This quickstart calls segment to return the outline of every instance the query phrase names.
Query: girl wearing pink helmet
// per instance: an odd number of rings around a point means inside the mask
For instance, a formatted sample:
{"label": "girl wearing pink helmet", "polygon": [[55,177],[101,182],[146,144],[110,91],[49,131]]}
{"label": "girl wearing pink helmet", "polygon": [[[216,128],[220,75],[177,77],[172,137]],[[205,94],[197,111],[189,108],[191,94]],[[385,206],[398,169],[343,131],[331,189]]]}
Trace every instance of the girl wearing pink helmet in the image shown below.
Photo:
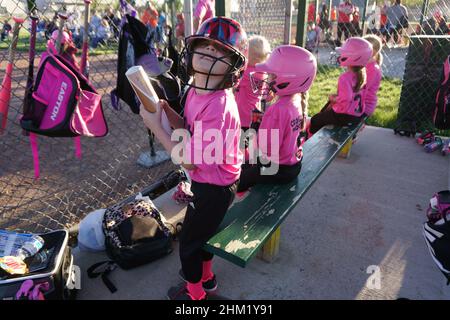
{"label": "girl wearing pink helmet", "polygon": [[[79,70],[79,65],[76,58],[77,49],[73,41],[71,36],[72,35],[65,31],[64,30],[61,38],[62,52],[59,52],[59,48],[56,48],[57,39],[59,35],[59,30],[54,30],[50,38],[47,42],[47,52],[50,54],[59,54],[69,62],[70,62],[73,67]],[[40,59],[43,61],[43,58]]]}
{"label": "girl wearing pink helmet", "polygon": [[335,48],[339,55],[338,59],[339,65],[348,69],[339,76],[337,95],[330,95],[328,102],[322,110],[311,118],[310,125],[308,131],[309,135],[312,135],[324,126],[329,125],[345,126],[354,123],[359,123],[365,111],[365,98],[366,72],[365,67],[372,56],[372,46],[367,40],[358,37],[354,37],[348,39],[341,48]]}
{"label": "girl wearing pink helmet", "polygon": [[[234,96],[231,89],[237,85],[246,65],[248,44],[246,33],[237,21],[223,17],[215,17],[205,21],[196,34],[185,39],[185,48],[181,55],[180,64],[193,79],[187,84],[191,87],[187,94],[183,119],[177,116],[165,101],[159,102],[157,113],[151,114],[141,107],[140,112],[145,124],[157,137],[174,161],[178,161],[188,172],[192,182],[191,189],[194,195],[193,201],[187,208],[182,230],[179,238],[181,267],[180,275],[184,281],[182,286],[169,289],[167,298],[177,300],[199,300],[207,298],[207,293],[215,290],[217,286],[216,277],[212,270],[212,255],[202,249],[208,240],[214,235],[235,195],[238,180],[241,172],[242,154],[239,148],[240,132],[239,114]],[[161,125],[161,114],[160,108],[164,109],[174,129],[185,128],[186,138],[180,143],[173,142]],[[214,161],[207,161],[207,150],[211,148],[211,139],[206,137],[209,129],[214,130],[224,139],[215,152]],[[175,157],[180,153],[179,145],[182,145],[181,161]]]}
{"label": "girl wearing pink helmet", "polygon": [[[281,45],[274,49],[266,62],[255,66],[256,71],[250,75],[256,91],[261,93],[266,97],[272,95],[275,101],[264,114],[259,128],[257,137],[258,147],[261,155],[256,164],[244,165],[237,192],[242,192],[257,184],[282,184],[290,182],[300,173],[302,156],[302,145],[304,141],[305,126],[307,110],[307,92],[315,79],[317,68],[317,63],[313,54],[303,48],[290,45]],[[263,73],[263,80],[258,80],[262,78],[259,73]]]}

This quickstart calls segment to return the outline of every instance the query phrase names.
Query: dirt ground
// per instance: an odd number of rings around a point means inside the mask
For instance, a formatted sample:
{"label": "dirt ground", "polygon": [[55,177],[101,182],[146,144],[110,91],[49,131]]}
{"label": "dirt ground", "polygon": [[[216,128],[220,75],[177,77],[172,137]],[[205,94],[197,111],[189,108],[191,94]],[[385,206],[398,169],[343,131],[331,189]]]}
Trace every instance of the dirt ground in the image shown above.
{"label": "dirt ground", "polygon": [[[73,225],[91,211],[108,206],[147,186],[174,167],[169,161],[152,169],[144,168],[135,163],[140,154],[149,150],[148,136],[140,117],[132,113],[127,105],[121,102],[122,110],[116,110],[111,107],[109,92],[116,86],[116,55],[92,56],[90,62],[90,78],[99,93],[103,95],[102,103],[109,130],[108,136],[101,138],[92,138],[82,137],[82,159],[75,158],[73,138],[51,138],[42,136],[38,136],[40,168],[40,179],[34,179],[33,161],[28,139],[22,132],[19,122],[25,89],[28,64],[27,53],[18,53],[12,78],[13,84],[13,95],[11,100],[6,132],[0,138],[0,228],[15,229],[31,232],[43,232]],[[0,56],[4,60],[4,51]],[[0,66],[4,70],[4,61]],[[37,68],[38,59],[34,63]]]}

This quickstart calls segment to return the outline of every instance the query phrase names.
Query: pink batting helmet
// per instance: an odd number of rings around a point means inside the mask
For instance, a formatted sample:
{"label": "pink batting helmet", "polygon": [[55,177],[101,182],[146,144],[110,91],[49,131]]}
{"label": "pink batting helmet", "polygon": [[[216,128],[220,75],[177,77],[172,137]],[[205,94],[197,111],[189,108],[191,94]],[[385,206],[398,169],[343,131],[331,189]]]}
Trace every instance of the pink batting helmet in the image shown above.
{"label": "pink batting helmet", "polygon": [[264,72],[272,75],[272,77],[269,81],[268,85],[269,89],[279,96],[293,95],[293,94],[305,92],[310,88],[315,78],[317,70],[317,61],[313,54],[301,47],[290,45],[281,45],[274,49],[266,62],[255,66],[256,72]]}
{"label": "pink batting helmet", "polygon": [[371,43],[364,39],[359,37],[352,37],[347,40],[342,47],[335,48],[339,55],[338,60],[341,66],[366,66],[372,56],[373,52],[372,53],[373,48]]}
{"label": "pink batting helmet", "polygon": [[[61,43],[63,44],[69,41],[70,41],[70,37],[68,33],[64,31],[61,39]],[[51,36],[51,38],[56,44],[56,42],[58,38],[59,30],[54,30]]]}

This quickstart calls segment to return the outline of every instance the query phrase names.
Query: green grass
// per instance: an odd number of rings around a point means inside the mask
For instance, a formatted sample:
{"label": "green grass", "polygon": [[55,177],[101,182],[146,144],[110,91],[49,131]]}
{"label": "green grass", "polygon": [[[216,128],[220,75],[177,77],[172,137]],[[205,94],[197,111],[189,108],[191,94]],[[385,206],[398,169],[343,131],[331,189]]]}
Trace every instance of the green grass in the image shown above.
{"label": "green grass", "polygon": [[[29,41],[30,35],[27,30],[21,29],[19,34],[19,38],[16,49],[16,52],[29,52]],[[93,50],[89,52],[89,55],[94,56],[117,53],[118,49],[118,43],[114,43],[108,46],[100,46]],[[47,40],[43,39],[44,40],[36,40],[36,53],[40,53],[46,50]],[[10,46],[11,42],[11,37],[8,41],[0,42],[0,50],[8,50]],[[77,54],[81,55],[81,49],[79,49]]]}
{"label": "green grass", "polygon": [[[369,118],[367,123],[374,126],[389,128],[394,128],[395,124],[400,97],[401,88],[402,84],[401,80],[397,79],[384,78],[381,83],[380,89],[378,93],[378,105],[373,115]],[[313,85],[310,90],[309,99],[309,115],[311,116],[319,112],[326,103],[329,95],[337,93],[337,85],[338,77],[342,72],[342,68],[320,65],[318,73]]]}

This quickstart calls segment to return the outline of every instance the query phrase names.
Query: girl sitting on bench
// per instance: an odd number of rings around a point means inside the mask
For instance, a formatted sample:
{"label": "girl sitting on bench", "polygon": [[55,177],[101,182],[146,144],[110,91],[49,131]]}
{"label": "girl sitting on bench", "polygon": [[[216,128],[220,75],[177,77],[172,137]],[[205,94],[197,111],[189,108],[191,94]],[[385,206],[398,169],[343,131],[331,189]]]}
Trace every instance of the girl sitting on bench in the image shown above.
{"label": "girl sitting on bench", "polygon": [[364,101],[365,103],[365,109],[364,113],[367,117],[371,116],[374,112],[377,105],[377,93],[379,89],[382,77],[381,65],[383,58],[381,52],[382,44],[382,40],[378,36],[374,35],[368,35],[363,38],[368,41],[372,44],[373,50],[371,58],[366,66],[367,80],[366,89],[366,93]]}
{"label": "girl sitting on bench", "polygon": [[359,123],[362,119],[365,110],[366,76],[366,72],[365,67],[372,56],[372,46],[367,40],[358,37],[354,37],[348,39],[341,48],[335,48],[339,55],[338,60],[341,67],[345,67],[348,69],[339,76],[337,94],[329,95],[329,100],[322,110],[311,118],[308,134],[310,136],[320,130],[323,126],[330,125],[345,126],[354,123]]}
{"label": "girl sitting on bench", "polygon": [[248,65],[238,86],[235,91],[235,97],[239,112],[242,131],[246,131],[250,128],[252,112],[255,108],[261,110],[260,106],[261,96],[253,93],[250,80],[250,73],[255,71],[255,64],[265,62],[270,54],[271,47],[267,39],[262,36],[251,36],[249,39],[249,58]]}
{"label": "girl sitting on bench", "polygon": [[[188,137],[181,142],[184,148],[181,161],[174,159],[187,169],[192,182],[191,189],[194,195],[193,201],[188,205],[179,240],[180,259],[182,268],[179,274],[184,281],[182,286],[169,288],[167,297],[172,300],[200,300],[211,297],[205,293],[217,289],[216,277],[212,270],[212,254],[203,250],[203,246],[215,233],[234,198],[242,162],[242,153],[239,148],[240,130],[239,113],[233,93],[230,89],[238,84],[247,63],[248,40],[245,32],[238,22],[224,17],[214,17],[203,22],[196,34],[185,39],[185,48],[180,58],[180,64],[194,80],[188,84],[191,88],[187,94],[184,112],[184,120],[180,118],[170,121],[173,128],[186,128]],[[151,114],[141,107],[140,112],[145,124],[157,137],[169,154],[173,156],[177,153],[172,153],[179,143],[172,141],[170,135],[161,127],[161,106],[165,110],[169,120],[170,108],[166,102],[161,100],[155,113]],[[209,142],[205,141],[209,129],[218,131],[227,142],[231,140],[232,146],[221,143],[220,159],[204,159]],[[201,154],[201,159],[197,159],[197,154]]]}
{"label": "girl sitting on bench", "polygon": [[250,75],[254,91],[263,95],[264,100],[274,96],[274,101],[263,116],[258,130],[257,141],[261,155],[256,163],[243,166],[238,188],[238,192],[242,192],[257,184],[282,184],[290,182],[300,173],[302,156],[302,145],[304,141],[305,125],[307,110],[307,92],[315,79],[317,68],[317,63],[313,54],[303,48],[289,45],[282,45],[273,50],[267,62],[255,65],[255,71]]}

